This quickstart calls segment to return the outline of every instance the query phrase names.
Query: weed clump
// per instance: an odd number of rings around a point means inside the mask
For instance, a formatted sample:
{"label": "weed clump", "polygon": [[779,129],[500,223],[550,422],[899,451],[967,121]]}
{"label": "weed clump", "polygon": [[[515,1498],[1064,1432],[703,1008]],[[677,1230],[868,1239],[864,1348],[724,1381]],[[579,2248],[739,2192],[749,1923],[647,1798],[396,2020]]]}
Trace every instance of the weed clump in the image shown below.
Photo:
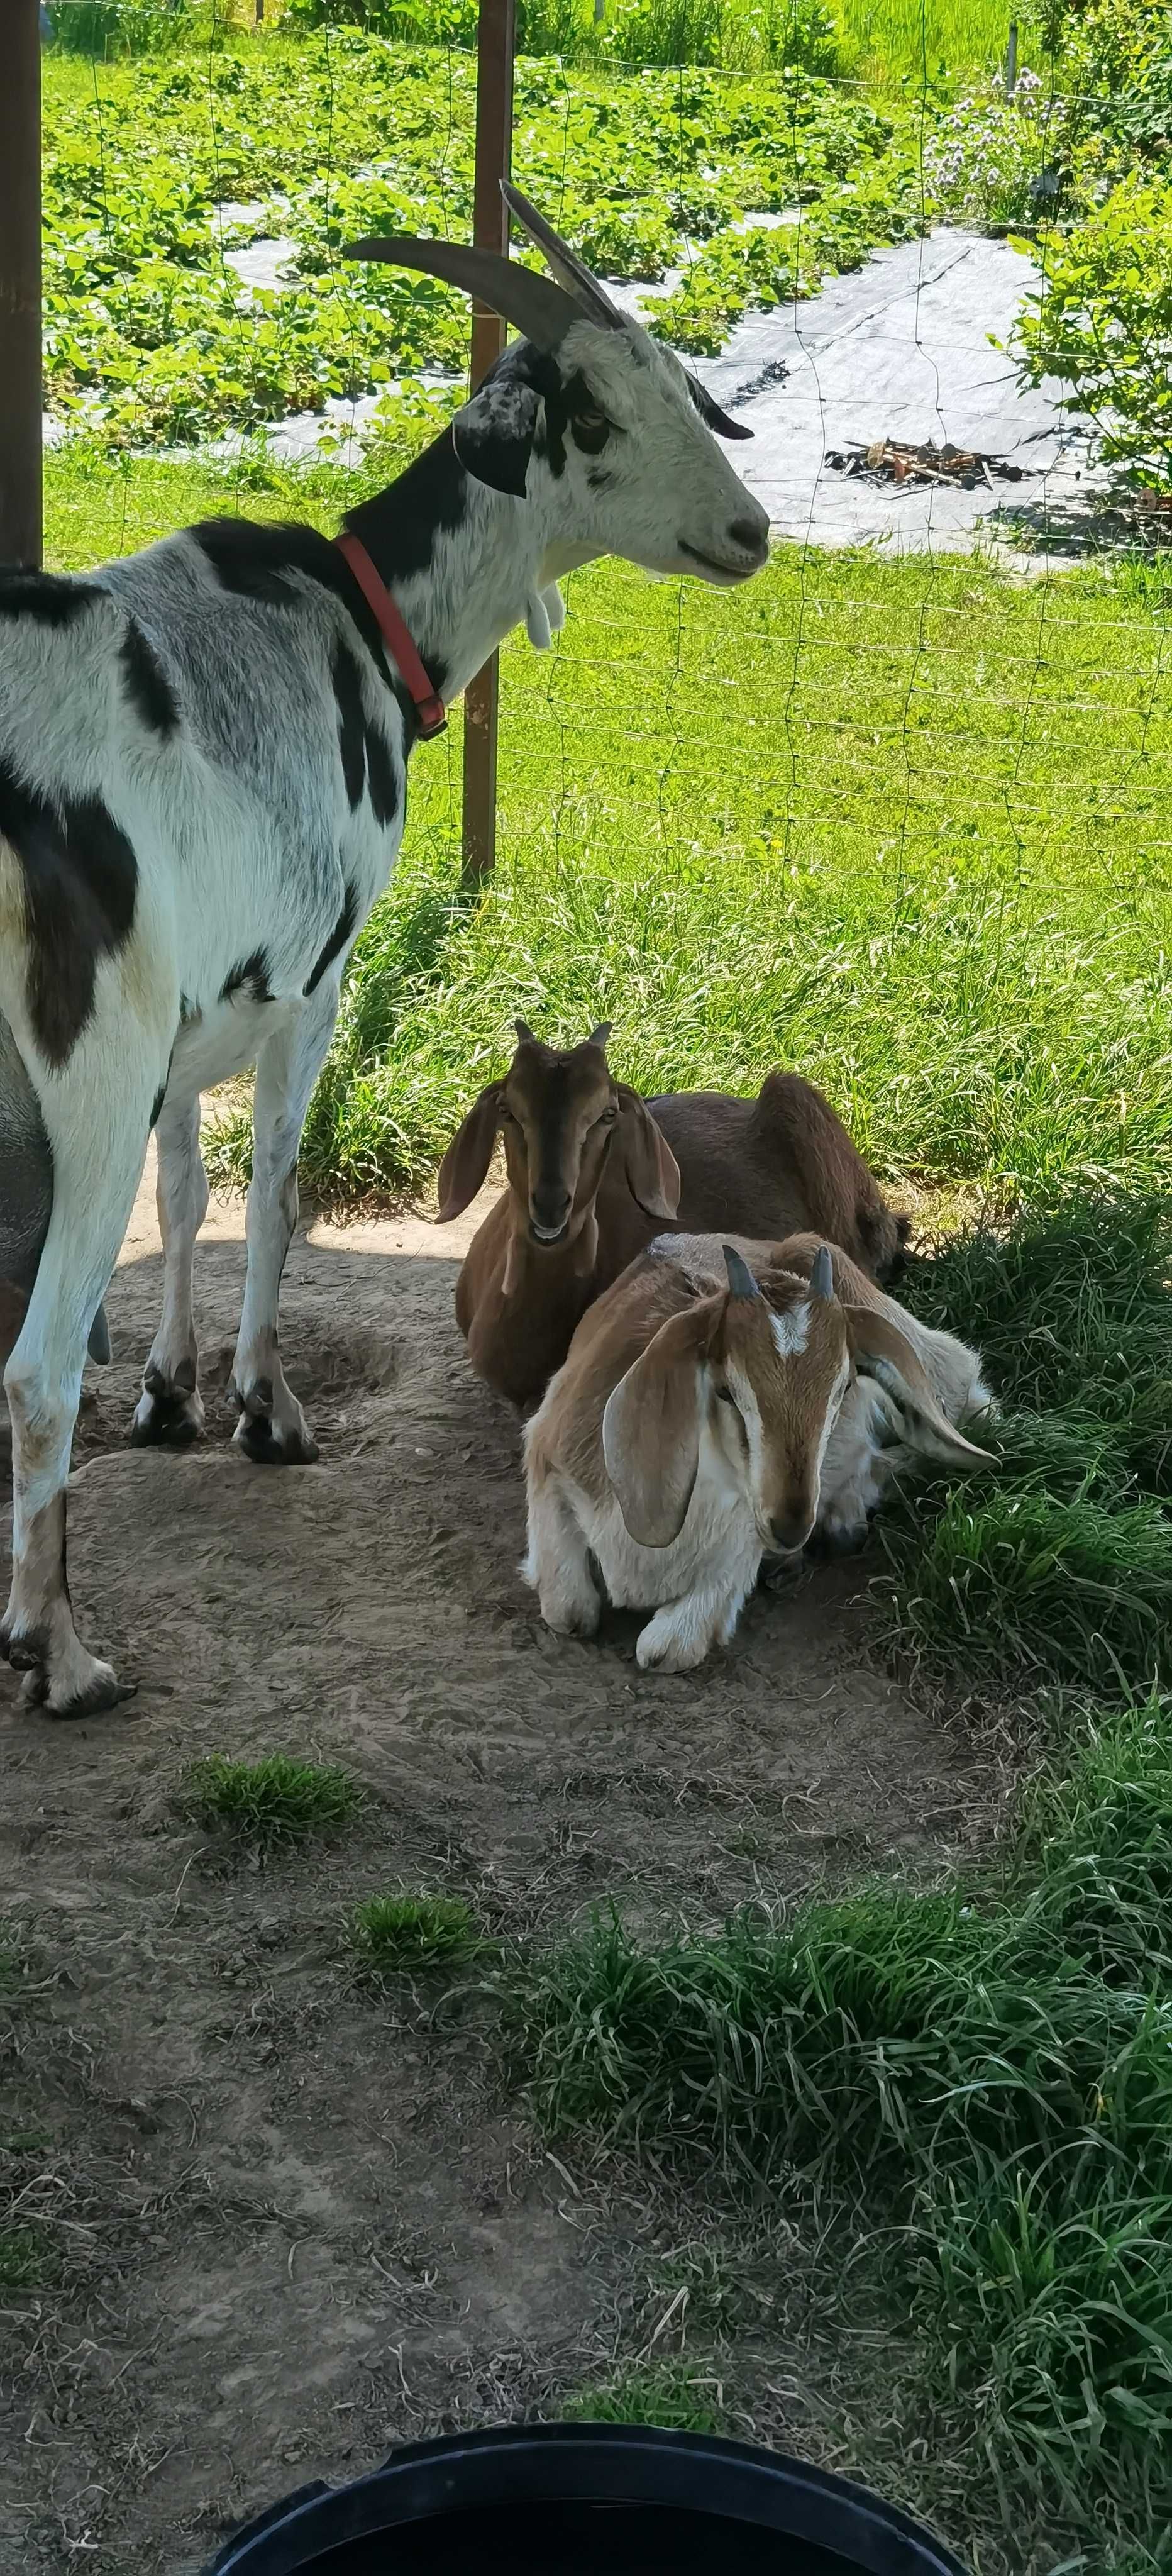
{"label": "weed clump", "polygon": [[350,1928],[355,1949],[365,1965],[380,1971],[405,1971],[443,1966],[469,1957],[484,1946],[469,1904],[460,1898],[423,1893],[398,1892],[372,1898],[355,1908]]}
{"label": "weed clump", "polygon": [[359,1786],[338,1768],[275,1754],[254,1761],[236,1760],[218,1754],[192,1765],[184,1781],[183,1804],[194,1820],[206,1825],[224,1824],[235,1828],[241,1836],[262,1846],[303,1840],[318,1832],[334,1829],[351,1820],[364,1801]]}
{"label": "weed clump", "polygon": [[563,2401],[558,2412],[561,2420],[613,2424],[638,2424],[692,2433],[717,2434],[725,2428],[724,2410],[714,2381],[683,2361],[670,2361],[657,2366],[634,2366],[618,2371],[597,2386],[580,2388]]}

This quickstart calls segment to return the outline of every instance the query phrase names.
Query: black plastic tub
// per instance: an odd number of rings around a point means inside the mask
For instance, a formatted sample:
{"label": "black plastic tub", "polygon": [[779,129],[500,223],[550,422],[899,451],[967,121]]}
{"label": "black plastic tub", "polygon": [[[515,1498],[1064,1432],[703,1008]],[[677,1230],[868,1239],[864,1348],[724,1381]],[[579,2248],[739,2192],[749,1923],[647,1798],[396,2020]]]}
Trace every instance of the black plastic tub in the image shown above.
{"label": "black plastic tub", "polygon": [[909,2516],[831,2475],[771,2452],[716,2438],[632,2426],[554,2425],[492,2429],[403,2447],[381,2470],[343,2489],[305,2488],[236,2534],[205,2576],[415,2576],[576,2576],[967,2576],[959,2561]]}

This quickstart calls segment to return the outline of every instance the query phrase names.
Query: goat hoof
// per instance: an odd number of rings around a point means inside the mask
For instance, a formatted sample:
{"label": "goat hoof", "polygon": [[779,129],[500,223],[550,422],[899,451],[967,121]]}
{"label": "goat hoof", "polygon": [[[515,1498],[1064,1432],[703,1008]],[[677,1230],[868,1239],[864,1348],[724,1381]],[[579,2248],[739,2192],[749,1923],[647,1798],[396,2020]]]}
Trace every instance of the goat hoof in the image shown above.
{"label": "goat hoof", "polygon": [[57,1722],[69,1722],[105,1712],[135,1696],[137,1684],[120,1682],[111,1666],[96,1660],[92,1676],[87,1684],[56,1701],[51,1683],[40,1694],[38,1704],[47,1718]]}
{"label": "goat hoof", "polygon": [[234,1441],[251,1463],[267,1466],[288,1466],[314,1463],[319,1457],[318,1447],[304,1424],[281,1424],[264,1412],[256,1413],[244,1408],[236,1427]]}
{"label": "goat hoof", "polygon": [[137,1447],[164,1446],[183,1448],[192,1444],[201,1436],[204,1426],[204,1406],[197,1392],[168,1385],[159,1373],[151,1372],[144,1381],[143,1392],[133,1416],[129,1435],[130,1445]]}

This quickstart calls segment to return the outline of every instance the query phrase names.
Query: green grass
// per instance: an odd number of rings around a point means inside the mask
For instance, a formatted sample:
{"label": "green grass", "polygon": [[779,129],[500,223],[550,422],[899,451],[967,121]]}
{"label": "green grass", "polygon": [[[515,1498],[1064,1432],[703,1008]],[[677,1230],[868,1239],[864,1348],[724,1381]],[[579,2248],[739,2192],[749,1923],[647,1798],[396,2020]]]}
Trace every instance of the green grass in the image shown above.
{"label": "green grass", "polygon": [[304,1840],[315,1833],[332,1830],[351,1820],[363,1804],[363,1792],[345,1772],[333,1766],[298,1760],[280,1753],[252,1762],[214,1755],[189,1767],[181,1790],[186,1810],[202,1825],[229,1824],[247,1839],[263,1845]]}
{"label": "green grass", "polygon": [[559,2421],[646,2425],[691,2433],[716,2434],[727,2429],[723,2406],[712,2377],[681,2361],[666,2361],[658,2365],[623,2367],[599,2384],[578,2389],[561,2402],[556,2413]]}
{"label": "green grass", "polygon": [[362,1963],[379,1971],[397,1972],[443,1966],[471,1957],[484,1946],[470,1906],[461,1898],[404,1891],[372,1898],[359,1905],[351,1919],[351,1936]]}
{"label": "green grass", "polygon": [[[498,869],[477,903],[458,894],[459,727],[412,763],[412,816],[396,881],[357,946],[334,1050],[309,1113],[301,1169],[320,1193],[358,1195],[423,1188],[475,1091],[507,1061],[514,1013],[565,1039],[611,1018],[616,1069],[647,1091],[709,1084],[748,1092],[772,1064],[792,1064],[825,1087],[881,1174],[981,1186],[1005,1205],[1114,1182],[1159,1190],[1172,1154],[1172,976],[1167,941],[1172,850],[1172,657],[1166,652],[1164,606],[1098,574],[1027,585],[976,562],[810,554],[788,547],[756,584],[731,599],[601,566],[570,583],[570,624],[560,650],[544,658],[515,642],[505,648]],[[247,1177],[249,1136],[240,1119],[212,1151],[220,1180]]]}
{"label": "green grass", "polygon": [[782,1919],[739,1917],[720,1934],[643,1947],[614,1919],[549,1956],[512,1995],[516,2042],[542,2122],[628,2144],[735,2201],[775,2188],[795,2167],[840,2192],[857,2240],[887,2244],[941,2409],[971,2462],[973,2494],[991,2479],[1022,2539],[1094,2525],[1104,2538],[1154,2546],[1172,2512],[1172,1851],[1172,1703],[1155,1701],[1089,1727],[1065,1781],[1034,1794],[1013,1850],[997,1874],[930,1895],[883,1886]]}
{"label": "green grass", "polygon": [[905,1494],[878,1526],[892,1570],[890,1632],[893,1643],[968,1685],[1004,1692],[1054,1682],[1103,1694],[1142,1695],[1168,1672],[1172,1613],[1172,1349],[1172,1202],[1105,1192],[1021,1217],[1005,1234],[979,1224],[938,1247],[936,1259],[913,1261],[903,1294],[925,1320],[978,1341],[1008,1410],[983,1433],[999,1460],[995,1474],[956,1484],[940,1469]]}

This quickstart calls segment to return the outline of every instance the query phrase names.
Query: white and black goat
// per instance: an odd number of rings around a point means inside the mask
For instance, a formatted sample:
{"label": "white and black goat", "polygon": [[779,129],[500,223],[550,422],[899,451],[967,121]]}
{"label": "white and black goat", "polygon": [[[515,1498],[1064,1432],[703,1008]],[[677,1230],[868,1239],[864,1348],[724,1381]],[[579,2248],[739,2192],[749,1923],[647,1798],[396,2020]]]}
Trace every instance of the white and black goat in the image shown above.
{"label": "white and black goat", "polygon": [[526,335],[511,345],[445,434],[389,490],[355,510],[334,543],[307,528],[212,521],[81,578],[0,574],[0,1308],[13,1443],[14,1575],[0,1652],[27,1675],[26,1695],[60,1717],[96,1710],[122,1696],[114,1671],[83,1648],[73,1625],[65,1568],[65,1485],[86,1347],[103,1344],[102,1305],[155,1125],[165,1270],[162,1312],[131,1434],[138,1443],[190,1441],[202,1427],[192,1306],[192,1253],[208,1195],[199,1149],[199,1093],[256,1062],[255,1151],[247,1215],[247,1280],[233,1378],[240,1446],[258,1463],[312,1460],[314,1442],[277,1356],[278,1286],[297,1212],[297,1153],[307,1102],[331,1039],[346,954],[390,874],[403,828],[407,755],[516,623],[547,642],[559,575],[603,553],[732,586],[765,562],[768,524],[711,435],[739,435],[670,353],[619,311],[526,199],[507,189],[509,207],[543,252],[553,276],[442,241],[364,241],[350,255],[415,267],[469,290]]}

